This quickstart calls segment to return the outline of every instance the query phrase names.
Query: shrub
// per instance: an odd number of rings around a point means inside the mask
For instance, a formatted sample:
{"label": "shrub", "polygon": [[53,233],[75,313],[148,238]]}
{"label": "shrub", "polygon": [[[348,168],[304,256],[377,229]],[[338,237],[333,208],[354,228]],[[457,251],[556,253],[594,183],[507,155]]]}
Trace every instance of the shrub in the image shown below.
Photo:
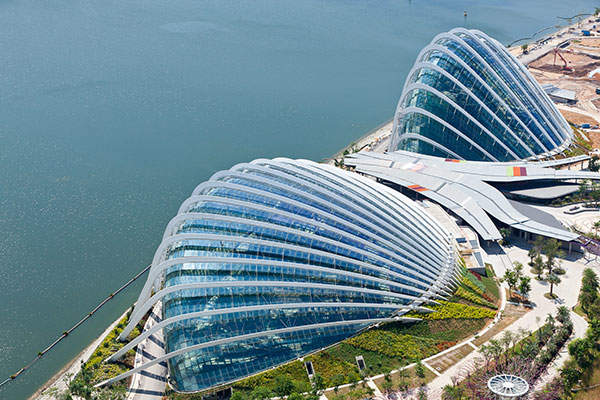
{"label": "shrub", "polygon": [[498,307],[492,303],[468,291],[462,287],[459,286],[456,291],[455,295],[471,302],[475,304],[477,304],[491,308],[497,309],[496,308]]}
{"label": "shrub", "polygon": [[358,336],[348,339],[347,343],[363,349],[380,353],[388,356],[414,360],[423,358],[437,351],[431,350],[435,344],[434,340],[422,338],[415,338],[414,336],[397,334],[388,331],[378,330],[369,330]]}
{"label": "shrub", "polygon": [[480,282],[469,272],[465,273],[461,279],[461,283],[469,288],[479,295],[483,295],[485,292],[485,286]]}
{"label": "shrub", "polygon": [[487,308],[472,306],[444,301],[439,300],[440,305],[433,305],[428,307],[436,312],[425,314],[410,313],[405,315],[408,316],[426,320],[432,320],[456,318],[457,319],[470,319],[493,318],[495,317],[496,312]]}

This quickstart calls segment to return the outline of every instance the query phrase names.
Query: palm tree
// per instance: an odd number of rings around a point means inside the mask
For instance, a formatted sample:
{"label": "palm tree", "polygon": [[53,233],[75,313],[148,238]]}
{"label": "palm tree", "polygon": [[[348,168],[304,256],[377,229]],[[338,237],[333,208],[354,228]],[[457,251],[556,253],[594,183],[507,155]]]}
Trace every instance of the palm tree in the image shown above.
{"label": "palm tree", "polygon": [[600,220],[598,221],[596,221],[593,225],[593,226],[595,229],[595,238],[598,238],[598,230],[600,227]]}
{"label": "palm tree", "polygon": [[533,267],[534,260],[537,255],[539,254],[536,248],[535,247],[531,247],[528,252],[528,256],[530,259],[529,263],[527,264],[531,267]]}
{"label": "palm tree", "polygon": [[463,388],[456,384],[456,380],[457,379],[453,378],[453,384],[451,385],[447,385],[443,388],[442,399],[443,400],[461,400],[463,397],[464,392]]}
{"label": "palm tree", "polygon": [[570,312],[568,308],[564,306],[560,306],[557,310],[557,314],[556,319],[563,325],[572,319],[570,317]]}
{"label": "palm tree", "polygon": [[531,279],[530,277],[522,276],[520,279],[518,287],[519,292],[520,292],[523,297],[528,298],[529,294],[531,290],[531,285],[530,283]]}
{"label": "palm tree", "polygon": [[557,285],[561,283],[561,281],[560,277],[552,272],[549,272],[546,277],[546,281],[551,284],[550,285],[550,297],[554,297],[553,290],[554,285]]}

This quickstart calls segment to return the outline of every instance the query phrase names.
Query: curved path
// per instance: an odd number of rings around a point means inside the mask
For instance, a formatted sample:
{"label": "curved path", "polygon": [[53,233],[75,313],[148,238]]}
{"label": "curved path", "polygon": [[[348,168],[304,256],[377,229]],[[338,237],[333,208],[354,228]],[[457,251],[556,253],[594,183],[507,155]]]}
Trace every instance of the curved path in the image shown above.
{"label": "curved path", "polygon": [[[544,297],[544,293],[549,291],[548,284],[539,281],[530,273],[528,268],[524,268],[525,275],[532,277],[531,283],[532,287],[530,298],[534,306],[532,310],[510,325],[506,330],[516,332],[519,328],[534,330],[541,326],[548,313],[555,314],[558,307],[562,305],[571,308],[576,304],[581,284],[582,272],[587,266],[597,268],[579,254],[572,253],[576,255],[562,262],[567,273],[561,277],[562,283],[554,288],[554,292],[558,295],[558,299],[550,300]],[[480,351],[474,351],[442,373],[429,384],[429,399],[440,399],[444,386],[451,384],[452,377],[463,376],[467,371],[475,369],[475,360],[481,356]],[[504,254],[488,254],[489,260],[492,264],[497,276],[502,276],[506,270],[516,260],[526,265],[529,260],[527,255],[528,247],[523,243],[509,247],[504,248]],[[565,347],[551,364],[547,372],[537,384],[536,388],[542,385],[556,375],[557,371],[567,358],[568,354]],[[587,322],[577,314],[571,312],[571,316],[574,326],[574,337],[580,337],[584,335],[587,328]],[[496,339],[500,338],[504,331],[493,337]]]}

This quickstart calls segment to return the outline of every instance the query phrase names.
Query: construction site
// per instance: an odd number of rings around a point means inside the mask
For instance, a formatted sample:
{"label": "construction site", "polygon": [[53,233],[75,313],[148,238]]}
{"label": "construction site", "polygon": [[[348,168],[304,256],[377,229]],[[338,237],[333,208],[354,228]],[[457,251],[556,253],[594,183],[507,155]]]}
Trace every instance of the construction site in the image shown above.
{"label": "construction site", "polygon": [[600,147],[600,19],[594,16],[573,24],[535,42],[513,47],[509,51],[530,69],[529,70],[550,97],[567,120],[581,128],[591,143],[594,150]]}

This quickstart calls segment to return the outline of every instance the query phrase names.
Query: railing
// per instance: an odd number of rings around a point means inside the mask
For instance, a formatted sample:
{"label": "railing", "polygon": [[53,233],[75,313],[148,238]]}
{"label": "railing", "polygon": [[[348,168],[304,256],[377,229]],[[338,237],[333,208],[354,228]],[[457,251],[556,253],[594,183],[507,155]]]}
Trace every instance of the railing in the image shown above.
{"label": "railing", "polygon": [[86,321],[90,318],[108,302],[138,279],[141,276],[150,269],[151,265],[150,264],[119,288],[119,289],[112,293],[107,297],[86,315],[82,318],[74,325],[69,329],[64,332],[46,348],[38,353],[36,357],[18,371],[1,382],[0,383],[0,388],[1,388],[8,383],[16,379],[22,374],[28,370],[46,354]]}

